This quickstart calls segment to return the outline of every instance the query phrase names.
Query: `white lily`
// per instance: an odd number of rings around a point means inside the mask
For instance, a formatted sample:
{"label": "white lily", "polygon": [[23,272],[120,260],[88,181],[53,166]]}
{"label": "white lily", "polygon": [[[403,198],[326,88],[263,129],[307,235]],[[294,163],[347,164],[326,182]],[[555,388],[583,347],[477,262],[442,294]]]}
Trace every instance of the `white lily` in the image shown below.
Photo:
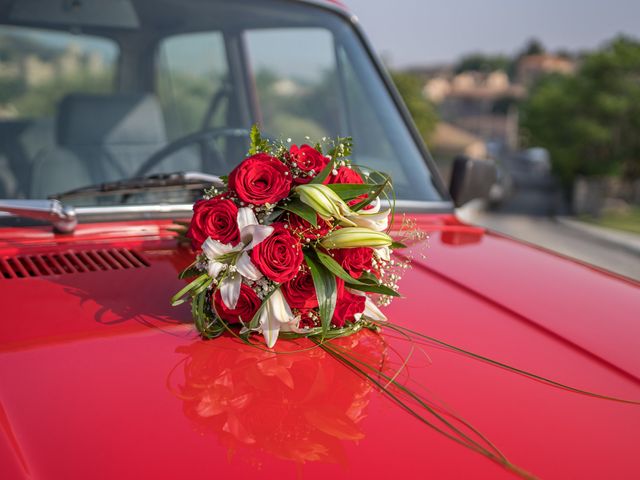
{"label": "white lily", "polygon": [[387,318],[373,301],[364,292],[356,290],[349,289],[350,292],[358,295],[365,296],[365,307],[363,312],[355,315],[356,321],[360,320],[362,316],[375,321],[387,321]]}
{"label": "white lily", "polygon": [[261,331],[269,348],[272,348],[276,343],[280,330],[287,331],[293,331],[297,326],[297,321],[279,288],[269,296],[264,307],[260,313],[258,331]]}
{"label": "white lily", "polygon": [[365,308],[363,312],[363,315],[370,319],[377,321],[387,321],[387,318],[372,300],[368,296],[365,301]]}
{"label": "white lily", "polygon": [[382,246],[384,247],[379,247],[374,249],[376,256],[380,259],[387,262],[391,260],[391,250],[389,246]]}
{"label": "white lily", "polygon": [[222,300],[226,307],[230,309],[236,308],[240,292],[243,277],[253,281],[258,280],[264,276],[260,271],[251,261],[248,252],[268,237],[273,231],[273,227],[260,225],[252,209],[244,207],[238,210],[237,219],[241,240],[237,245],[225,244],[208,237],[202,245],[203,252],[209,261],[208,266],[208,274],[215,279],[224,270],[229,270],[220,283],[219,287]]}
{"label": "white lily", "polygon": [[389,226],[389,222],[388,220],[391,210],[389,209],[380,212],[378,203],[378,208],[370,210],[361,210],[358,212],[351,215],[347,215],[347,218],[357,226],[369,228],[379,232],[387,230]]}

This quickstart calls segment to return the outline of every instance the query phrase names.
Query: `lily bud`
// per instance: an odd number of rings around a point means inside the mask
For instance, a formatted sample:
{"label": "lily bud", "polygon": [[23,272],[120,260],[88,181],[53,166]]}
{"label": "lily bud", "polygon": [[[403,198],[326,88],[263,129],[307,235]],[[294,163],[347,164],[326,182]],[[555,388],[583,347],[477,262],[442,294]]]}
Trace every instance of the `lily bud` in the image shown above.
{"label": "lily bud", "polygon": [[349,227],[333,231],[323,238],[320,244],[327,249],[340,248],[372,247],[372,248],[388,246],[392,244],[393,241],[390,236],[385,233],[362,227]]}
{"label": "lily bud", "polygon": [[335,192],[325,185],[321,184],[304,184],[298,186],[294,189],[299,196],[301,201],[315,210],[323,219],[328,220],[332,218],[337,218],[343,225],[356,226],[347,216],[354,214],[348,206]]}

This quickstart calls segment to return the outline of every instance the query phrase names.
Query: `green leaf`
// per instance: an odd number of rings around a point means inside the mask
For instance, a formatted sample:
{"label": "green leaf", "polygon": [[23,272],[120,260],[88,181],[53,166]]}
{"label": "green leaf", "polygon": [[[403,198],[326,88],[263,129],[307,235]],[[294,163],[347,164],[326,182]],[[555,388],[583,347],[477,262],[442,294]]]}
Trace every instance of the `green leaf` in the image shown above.
{"label": "green leaf", "polygon": [[317,176],[312,179],[309,183],[314,184],[319,184],[323,183],[325,179],[326,179],[333,169],[335,164],[335,162],[332,158],[328,163],[320,172]]}
{"label": "green leaf", "polygon": [[297,199],[292,201],[285,205],[279,206],[281,208],[297,215],[311,224],[315,227],[317,227],[317,215],[315,210],[310,206]]}
{"label": "green leaf", "polygon": [[195,325],[198,331],[202,333],[204,332],[204,325],[203,321],[204,315],[204,300],[205,295],[197,295],[192,297],[191,307],[192,313],[192,318],[194,319]]}
{"label": "green leaf", "polygon": [[278,209],[277,209],[268,214],[265,218],[264,216],[263,223],[265,225],[270,225],[278,219],[284,212],[284,210]]}
{"label": "green leaf", "polygon": [[320,263],[309,255],[305,255],[305,260],[310,270],[315,288],[319,306],[319,311],[322,328],[322,338],[324,338],[329,330],[336,304],[337,298],[337,288],[334,274],[330,272]]}
{"label": "green leaf", "polygon": [[250,134],[250,142],[249,155],[253,155],[257,153],[257,145],[260,143],[261,137],[257,124],[255,124],[251,127]]}
{"label": "green leaf", "polygon": [[190,278],[200,274],[202,273],[200,270],[195,267],[195,262],[193,262],[180,273],[178,277],[180,279]]}
{"label": "green leaf", "polygon": [[210,280],[211,280],[206,272],[198,277],[188,284],[171,298],[171,305],[176,306],[181,304],[185,302],[185,299],[182,298],[190,291],[198,288],[203,284]]}
{"label": "green leaf", "polygon": [[361,276],[360,279],[361,282],[366,284],[370,284],[379,285],[379,280],[372,272],[368,272],[364,271]]}
{"label": "green leaf", "polygon": [[331,184],[326,185],[337,194],[344,200],[350,200],[355,198],[363,194],[370,194],[370,192],[375,191],[380,187],[380,185],[374,184]]}
{"label": "green leaf", "polygon": [[349,284],[349,288],[361,291],[381,294],[396,297],[400,297],[400,294],[394,290],[386,286],[378,284]]}
{"label": "green leaf", "polygon": [[208,278],[207,280],[202,283],[197,287],[193,290],[192,295],[198,295],[205,292],[210,285],[212,284],[213,280],[212,278]]}
{"label": "green leaf", "polygon": [[220,319],[216,317],[210,318],[205,310],[205,306],[207,301],[207,296],[206,291],[193,296],[192,303],[192,316],[194,319],[195,325],[200,334],[207,339],[211,339],[219,336],[224,332],[225,328]]}
{"label": "green leaf", "polygon": [[408,247],[404,244],[400,242],[394,241],[390,246],[390,248],[395,249],[406,248]]}
{"label": "green leaf", "polygon": [[354,278],[347,272],[343,269],[339,263],[334,260],[331,256],[322,252],[318,250],[315,250],[318,258],[323,265],[332,273],[346,282],[350,284],[358,284],[365,285],[364,283]]}
{"label": "green leaf", "polygon": [[376,184],[376,188],[373,189],[373,193],[369,193],[367,198],[363,200],[350,208],[354,211],[358,211],[368,205],[379,196],[387,185],[389,185],[388,181],[381,184]]}
{"label": "green leaf", "polygon": [[397,292],[390,288],[380,284],[378,279],[373,273],[367,272],[363,272],[360,279],[356,279],[350,276],[333,258],[326,254],[316,250],[319,259],[327,269],[345,281],[348,285],[351,288],[362,291],[387,295],[397,297],[401,296]]}
{"label": "green leaf", "polygon": [[254,155],[258,153],[268,151],[269,149],[269,142],[262,138],[260,131],[257,124],[255,124],[251,127],[250,136],[250,142],[249,155]]}

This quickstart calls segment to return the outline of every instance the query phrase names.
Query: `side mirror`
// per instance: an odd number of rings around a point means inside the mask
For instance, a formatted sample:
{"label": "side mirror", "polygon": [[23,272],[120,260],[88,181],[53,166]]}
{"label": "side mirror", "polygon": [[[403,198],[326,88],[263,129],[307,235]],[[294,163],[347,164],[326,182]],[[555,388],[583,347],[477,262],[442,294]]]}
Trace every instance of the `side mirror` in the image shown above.
{"label": "side mirror", "polygon": [[473,159],[467,156],[459,155],[454,160],[450,185],[450,193],[456,207],[459,207],[468,202],[474,199],[481,198],[488,198],[491,188],[497,180],[497,168],[492,160],[487,160]]}

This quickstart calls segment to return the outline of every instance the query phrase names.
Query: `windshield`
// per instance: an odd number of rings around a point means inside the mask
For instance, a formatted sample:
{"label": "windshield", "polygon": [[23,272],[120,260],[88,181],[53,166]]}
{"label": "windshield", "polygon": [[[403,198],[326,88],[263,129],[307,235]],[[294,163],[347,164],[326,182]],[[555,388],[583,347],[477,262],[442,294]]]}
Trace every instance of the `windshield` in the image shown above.
{"label": "windshield", "polygon": [[[423,201],[442,201],[420,151],[364,47],[348,22],[333,12],[302,3],[283,1],[235,2],[168,0],[117,2],[119,7],[105,10],[97,0],[80,3],[77,11],[65,10],[64,2],[53,2],[50,6],[35,8],[33,0],[19,0],[0,10],[0,187],[0,198],[45,198],[80,187],[165,172],[198,171],[223,176],[245,157],[249,126],[258,122],[267,137],[288,139],[297,144],[327,136],[353,136],[355,161],[392,174],[399,199]],[[69,198],[68,203],[79,205],[107,205],[125,202],[185,202],[184,192],[156,192],[152,194]]]}

